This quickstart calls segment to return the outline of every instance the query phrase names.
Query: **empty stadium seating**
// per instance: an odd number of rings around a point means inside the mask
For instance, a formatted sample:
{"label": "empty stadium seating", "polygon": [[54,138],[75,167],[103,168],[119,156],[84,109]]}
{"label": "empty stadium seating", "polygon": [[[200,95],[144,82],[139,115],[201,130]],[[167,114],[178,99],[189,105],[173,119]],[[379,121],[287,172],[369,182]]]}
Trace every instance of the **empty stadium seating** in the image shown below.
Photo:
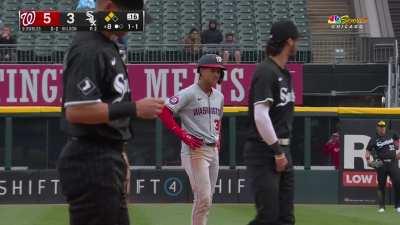
{"label": "empty stadium seating", "polygon": [[396,0],[389,0],[389,7],[392,21],[394,33],[396,38],[399,40],[400,40],[400,1]]}
{"label": "empty stadium seating", "polygon": [[[308,16],[304,19],[308,19],[308,25],[306,21],[305,27],[309,28],[310,32],[313,33],[313,42],[311,47],[310,45],[311,50],[313,53],[313,61],[319,63],[324,63],[333,62],[334,56],[338,50],[343,50],[346,59],[350,59],[354,58],[357,53],[355,51],[358,46],[346,44],[353,37],[348,35],[341,41],[338,40],[336,35],[324,35],[332,32],[331,28],[327,22],[328,16],[332,15],[333,11],[337,15],[352,15],[351,0],[326,0],[322,1],[318,0],[308,0],[307,4]],[[321,45],[321,43],[325,43],[329,41],[332,44],[328,45],[325,44]]]}
{"label": "empty stadium seating", "polygon": [[[144,33],[128,33],[128,43],[132,46],[129,50],[134,50],[136,54],[140,54],[142,58],[145,51],[160,50],[160,44],[172,50],[179,50],[179,45],[184,37],[193,27],[203,30],[207,29],[209,20],[216,19],[219,24],[219,28],[224,33],[234,33],[237,40],[244,48],[262,50],[267,40],[272,23],[281,19],[291,19],[297,24],[303,37],[301,47],[309,49],[309,24],[307,14],[307,0],[298,0],[294,1],[284,0],[251,0],[247,1],[235,0],[146,0],[145,10],[151,17],[152,22],[146,25]],[[63,11],[75,10],[78,0],[3,0],[0,4],[0,19],[6,24],[11,24],[19,44],[18,51],[33,51],[35,55],[41,56],[51,54],[51,52],[63,52],[71,41],[73,34],[69,33],[26,33],[18,32],[18,9],[51,9]],[[45,51],[36,45],[41,45],[54,43],[55,47],[49,48]]]}

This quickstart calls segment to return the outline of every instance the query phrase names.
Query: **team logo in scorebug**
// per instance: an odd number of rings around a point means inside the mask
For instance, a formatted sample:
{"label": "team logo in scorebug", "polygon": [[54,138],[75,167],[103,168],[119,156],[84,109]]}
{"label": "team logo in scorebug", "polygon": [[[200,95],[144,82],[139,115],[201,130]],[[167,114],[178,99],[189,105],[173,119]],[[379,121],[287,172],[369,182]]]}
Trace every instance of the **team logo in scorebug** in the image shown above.
{"label": "team logo in scorebug", "polygon": [[87,19],[86,19],[90,24],[90,26],[96,26],[96,22],[95,18],[93,14],[93,11],[87,11],[86,14]]}
{"label": "team logo in scorebug", "polygon": [[34,11],[28,11],[26,12],[22,12],[24,13],[20,14],[20,20],[23,26],[28,26],[33,25],[36,19],[36,12]]}

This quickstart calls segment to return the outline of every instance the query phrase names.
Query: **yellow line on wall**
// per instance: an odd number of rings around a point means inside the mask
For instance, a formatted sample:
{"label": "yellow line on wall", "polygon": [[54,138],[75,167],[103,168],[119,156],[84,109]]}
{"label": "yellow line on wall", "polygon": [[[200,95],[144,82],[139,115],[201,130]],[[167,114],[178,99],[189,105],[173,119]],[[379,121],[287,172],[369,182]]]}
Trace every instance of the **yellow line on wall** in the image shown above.
{"label": "yellow line on wall", "polygon": [[[400,108],[377,108],[355,107],[295,107],[295,112],[302,113],[327,113],[346,114],[350,114],[361,115],[359,114],[368,115],[400,115]],[[61,108],[57,106],[0,106],[0,114],[25,114],[48,113],[61,113]],[[224,109],[224,113],[234,113],[247,112],[249,107],[243,106],[225,106]]]}

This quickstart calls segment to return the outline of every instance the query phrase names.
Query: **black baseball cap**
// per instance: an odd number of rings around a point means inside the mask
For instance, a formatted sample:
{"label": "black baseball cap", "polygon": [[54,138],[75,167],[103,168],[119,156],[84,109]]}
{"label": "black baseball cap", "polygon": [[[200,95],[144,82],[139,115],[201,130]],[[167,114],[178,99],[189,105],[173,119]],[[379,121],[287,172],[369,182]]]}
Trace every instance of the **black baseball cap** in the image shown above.
{"label": "black baseball cap", "polygon": [[382,120],[381,120],[377,122],[377,126],[380,127],[386,127],[386,122]]}
{"label": "black baseball cap", "polygon": [[289,38],[296,39],[300,37],[300,35],[296,26],[292,21],[286,20],[284,21],[279,21],[273,24],[270,31],[270,39],[274,41],[275,42],[283,42],[289,39]]}
{"label": "black baseball cap", "polygon": [[132,10],[144,10],[144,1],[142,0],[112,0],[112,2],[113,2],[119,6],[125,9]]}

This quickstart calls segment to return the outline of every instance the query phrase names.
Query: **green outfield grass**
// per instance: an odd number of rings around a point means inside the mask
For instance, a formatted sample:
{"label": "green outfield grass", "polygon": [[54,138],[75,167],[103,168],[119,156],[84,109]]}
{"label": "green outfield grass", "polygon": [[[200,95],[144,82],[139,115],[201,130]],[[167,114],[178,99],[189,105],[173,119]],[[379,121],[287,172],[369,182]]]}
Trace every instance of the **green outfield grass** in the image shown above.
{"label": "green outfield grass", "polygon": [[[387,208],[386,212],[382,214],[377,214],[375,206],[357,206],[335,205],[297,205],[296,208],[297,225],[400,225],[400,214],[394,212],[393,207]],[[0,205],[0,225],[68,225],[67,208],[65,205]],[[130,206],[131,225],[190,225],[189,221],[191,210],[191,204],[135,204]],[[253,206],[248,204],[215,204],[211,211],[208,225],[246,225],[253,216],[255,212]]]}

